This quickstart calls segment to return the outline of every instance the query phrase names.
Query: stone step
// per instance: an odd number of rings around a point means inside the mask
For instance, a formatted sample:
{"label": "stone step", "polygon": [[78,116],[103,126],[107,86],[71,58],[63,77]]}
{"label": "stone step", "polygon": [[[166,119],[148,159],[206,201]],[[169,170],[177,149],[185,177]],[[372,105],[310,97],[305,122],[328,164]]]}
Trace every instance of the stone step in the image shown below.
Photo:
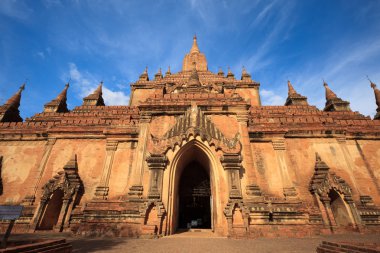
{"label": "stone step", "polygon": [[347,253],[380,253],[380,250],[375,249],[370,246],[372,245],[368,245],[362,244],[357,245],[346,243],[339,243],[323,241],[322,244],[317,247],[317,253],[336,253],[340,252]]}
{"label": "stone step", "polygon": [[72,245],[69,243],[62,243],[64,244],[59,244],[45,247],[37,249],[31,251],[27,251],[24,253],[71,253],[72,251]]}
{"label": "stone step", "polygon": [[11,247],[9,247],[5,249],[0,250],[0,253],[33,253],[52,253],[54,252],[59,253],[57,252],[67,253],[72,252],[72,246],[69,242],[68,244],[65,239],[58,239],[54,240],[48,240],[40,241],[28,244]]}

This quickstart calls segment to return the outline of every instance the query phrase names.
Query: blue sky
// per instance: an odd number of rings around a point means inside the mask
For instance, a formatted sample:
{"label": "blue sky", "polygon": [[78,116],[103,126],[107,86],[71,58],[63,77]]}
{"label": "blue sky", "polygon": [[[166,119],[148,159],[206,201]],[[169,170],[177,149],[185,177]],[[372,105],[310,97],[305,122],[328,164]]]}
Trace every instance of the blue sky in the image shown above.
{"label": "blue sky", "polygon": [[229,65],[237,78],[241,76],[241,66],[245,66],[255,80],[261,82],[261,97],[264,105],[283,105],[287,96],[286,80],[290,79],[298,92],[308,97],[309,103],[323,110],[325,99],[322,78],[340,98],[351,102],[351,108],[365,115],[374,115],[376,108],[373,92],[365,75],[380,85],[380,1],[376,0],[298,0],[275,0],[219,1],[197,0],[182,1],[62,0],[0,0],[0,104],[4,103],[27,78],[28,80],[20,109],[23,117],[29,117],[43,110],[43,105],[56,97],[71,76],[71,84],[68,94],[69,109],[82,104],[82,98],[91,92],[100,81],[104,81],[104,95],[106,104],[128,104],[130,90],[129,84],[137,80],[146,65],[152,78],[160,67],[165,71],[170,64],[172,72],[180,71],[184,55],[190,50],[193,34],[197,33],[199,48],[207,57],[209,69],[215,73],[220,66],[226,72]]}

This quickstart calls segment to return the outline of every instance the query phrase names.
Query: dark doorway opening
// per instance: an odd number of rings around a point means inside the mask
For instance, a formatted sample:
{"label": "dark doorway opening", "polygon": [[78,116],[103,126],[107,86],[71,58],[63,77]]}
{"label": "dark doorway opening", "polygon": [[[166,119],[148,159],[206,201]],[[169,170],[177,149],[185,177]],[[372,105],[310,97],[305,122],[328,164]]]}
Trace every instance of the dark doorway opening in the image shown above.
{"label": "dark doorway opening", "polygon": [[179,217],[178,228],[182,229],[197,228],[211,229],[211,194],[209,173],[197,162],[193,161],[184,168],[180,181],[179,190]]}
{"label": "dark doorway opening", "polygon": [[63,203],[63,198],[64,194],[62,190],[58,189],[53,192],[53,193],[51,197],[48,201],[47,205],[43,214],[43,217],[37,229],[40,230],[52,230],[57,223],[58,221],[61,210]]}
{"label": "dark doorway opening", "polygon": [[332,189],[329,193],[328,195],[330,198],[330,206],[334,217],[337,224],[338,225],[346,226],[350,224],[350,217],[348,213],[347,209],[342,198],[336,191]]}

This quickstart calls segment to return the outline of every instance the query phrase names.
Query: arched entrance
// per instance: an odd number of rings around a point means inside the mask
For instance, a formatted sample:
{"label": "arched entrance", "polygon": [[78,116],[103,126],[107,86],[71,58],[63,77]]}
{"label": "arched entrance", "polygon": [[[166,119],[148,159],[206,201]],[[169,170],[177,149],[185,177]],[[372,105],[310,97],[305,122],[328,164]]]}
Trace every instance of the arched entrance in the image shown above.
{"label": "arched entrance", "polygon": [[52,230],[57,223],[58,221],[61,210],[63,203],[63,198],[64,194],[62,190],[58,189],[53,192],[53,193],[51,197],[48,201],[44,211],[43,212],[42,218],[40,224],[38,224],[37,229],[40,230]]}
{"label": "arched entrance", "polygon": [[196,161],[191,161],[184,169],[181,176],[179,188],[179,203],[178,228],[181,229],[198,228],[211,229],[211,204],[210,199],[211,195],[210,182],[210,178],[208,172],[204,169],[200,163]]}
{"label": "arched entrance", "polygon": [[[196,220],[197,224],[193,223],[194,227],[209,228],[213,231],[221,232],[226,224],[223,214],[224,205],[222,205],[221,200],[222,189],[226,189],[226,183],[222,167],[219,161],[215,159],[215,155],[207,144],[200,140],[192,138],[185,144],[180,149],[176,150],[172,156],[167,176],[166,181],[169,186],[168,188],[163,188],[163,199],[164,203],[167,207],[167,218],[165,222],[165,234],[174,234],[178,229],[187,228],[188,221]],[[187,207],[193,208],[194,214],[189,214]],[[198,226],[198,219],[203,224]]]}
{"label": "arched entrance", "polygon": [[345,203],[344,202],[344,201],[338,192],[333,189],[331,189],[328,195],[330,199],[330,202],[331,210],[333,214],[335,221],[337,225],[346,226],[352,224],[352,222]]}
{"label": "arched entrance", "polygon": [[71,212],[80,201],[80,199],[84,192],[83,184],[78,174],[78,168],[76,156],[75,154],[72,159],[64,166],[63,170],[60,171],[42,187],[42,194],[39,206],[32,222],[32,229],[62,231],[67,228],[70,220]]}

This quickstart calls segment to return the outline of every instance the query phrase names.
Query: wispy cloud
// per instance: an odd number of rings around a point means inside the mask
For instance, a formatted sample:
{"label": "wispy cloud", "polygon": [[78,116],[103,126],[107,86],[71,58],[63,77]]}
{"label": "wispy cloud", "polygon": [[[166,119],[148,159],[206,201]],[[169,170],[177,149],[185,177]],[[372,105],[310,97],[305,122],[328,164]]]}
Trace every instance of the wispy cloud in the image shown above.
{"label": "wispy cloud", "polygon": [[[240,66],[244,63],[247,69],[254,69],[255,71],[259,71],[273,62],[274,57],[266,57],[277,44],[281,44],[287,37],[287,33],[292,29],[292,22],[289,18],[295,5],[291,2],[286,2],[286,4],[277,5],[277,1],[272,1],[261,7],[262,9],[257,10],[258,12],[257,16],[251,24],[251,27],[259,27],[264,30],[268,31],[268,32],[260,34],[260,37],[253,38],[258,41],[257,49],[254,52],[250,53],[248,59],[244,56],[240,61]],[[265,18],[266,22],[262,22]],[[260,38],[264,38],[261,41]]]}
{"label": "wispy cloud", "polygon": [[272,90],[261,89],[260,92],[260,93],[262,100],[263,105],[282,105],[285,103],[285,99],[284,97],[277,94]]}
{"label": "wispy cloud", "polygon": [[263,26],[263,20],[267,19],[270,16],[268,15],[270,11],[274,6],[276,3],[276,1],[273,1],[271,2],[263,8],[261,10],[258,14],[254,20],[251,24],[250,26],[253,27],[257,27],[259,25]]}
{"label": "wispy cloud", "polygon": [[[75,63],[69,63],[69,75],[71,78],[71,82],[73,85],[75,90],[79,92],[79,97],[82,98],[88,95],[94,91],[100,82],[98,78],[94,75],[90,73],[85,71],[83,72],[79,71]],[[129,96],[122,91],[113,91],[108,88],[106,83],[103,87],[103,97],[107,105],[128,105],[129,101]]]}
{"label": "wispy cloud", "polygon": [[337,95],[343,99],[350,101],[351,107],[354,111],[358,111],[366,115],[374,116],[376,108],[373,92],[366,77],[367,74],[376,82],[380,82],[380,74],[377,67],[376,62],[380,55],[380,44],[379,39],[375,38],[358,40],[354,45],[334,44],[330,51],[324,58],[316,60],[309,65],[306,69],[299,69],[296,73],[292,73],[291,77],[298,86],[300,92],[309,97],[310,103],[314,104],[323,109],[325,101],[324,93],[324,89],[322,85],[322,79],[326,80]]}
{"label": "wispy cloud", "polygon": [[13,18],[20,19],[18,20],[23,20],[28,19],[33,12],[33,10],[24,2],[26,1],[5,0],[1,0],[0,3],[0,14]]}

